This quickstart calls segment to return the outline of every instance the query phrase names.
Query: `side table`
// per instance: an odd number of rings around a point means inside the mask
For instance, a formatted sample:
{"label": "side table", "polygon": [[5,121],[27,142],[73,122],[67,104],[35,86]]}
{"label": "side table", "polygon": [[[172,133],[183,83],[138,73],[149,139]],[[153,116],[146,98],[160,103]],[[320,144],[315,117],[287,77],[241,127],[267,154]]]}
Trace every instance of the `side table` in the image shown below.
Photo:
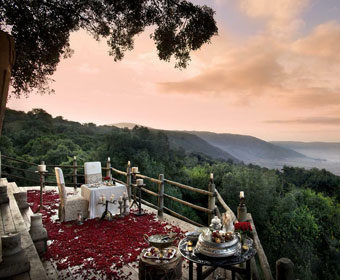
{"label": "side table", "polygon": [[[188,238],[183,238],[178,245],[181,255],[189,261],[189,280],[193,280],[193,263],[196,263],[197,269],[197,280],[202,280],[209,276],[216,268],[220,267],[232,271],[232,280],[235,280],[235,274],[236,272],[244,275],[246,279],[251,280],[250,261],[251,259],[257,252],[255,248],[253,248],[253,242],[249,237],[246,241],[249,249],[245,251],[242,251],[235,255],[227,257],[221,258],[215,258],[206,256],[199,253],[194,250],[189,252],[187,249]],[[246,268],[237,267],[236,264],[246,263]],[[210,268],[203,272],[203,266],[210,266]]]}
{"label": "side table", "polygon": [[180,280],[182,276],[182,261],[183,259],[181,254],[176,247],[171,247],[177,251],[175,256],[169,260],[162,260],[147,258],[144,257],[145,250],[143,250],[140,256],[139,263],[139,280]]}

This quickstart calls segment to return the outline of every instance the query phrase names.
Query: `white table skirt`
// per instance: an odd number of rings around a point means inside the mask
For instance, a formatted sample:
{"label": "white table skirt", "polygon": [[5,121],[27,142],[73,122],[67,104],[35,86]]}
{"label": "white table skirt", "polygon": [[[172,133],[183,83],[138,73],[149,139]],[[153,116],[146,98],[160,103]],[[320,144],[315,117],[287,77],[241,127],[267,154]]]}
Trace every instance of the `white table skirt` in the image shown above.
{"label": "white table skirt", "polygon": [[[104,195],[108,201],[113,193],[115,198],[113,199],[118,200],[120,196],[123,196],[123,192],[127,192],[126,186],[118,183],[113,186],[108,186],[101,184],[87,184],[83,184],[81,187],[81,195],[89,201],[89,218],[92,219],[97,217],[101,217],[101,216],[105,210],[105,205],[101,204],[98,204],[101,196]],[[119,214],[119,204],[117,201],[116,204],[108,203],[108,210],[113,214]],[[92,187],[95,185],[97,187]]]}

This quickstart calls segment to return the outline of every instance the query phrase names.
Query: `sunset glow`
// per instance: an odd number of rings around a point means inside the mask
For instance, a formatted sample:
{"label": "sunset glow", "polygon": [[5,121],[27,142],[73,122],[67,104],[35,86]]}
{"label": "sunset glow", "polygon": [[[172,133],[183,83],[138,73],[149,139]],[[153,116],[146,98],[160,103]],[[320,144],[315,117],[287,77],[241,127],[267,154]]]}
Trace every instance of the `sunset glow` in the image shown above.
{"label": "sunset glow", "polygon": [[152,30],[147,30],[135,40],[135,50],[126,53],[123,61],[115,62],[108,54],[109,49],[104,39],[98,42],[82,30],[71,35],[71,46],[74,50],[73,57],[61,61],[53,78],[55,82],[50,85],[57,93],[43,96],[32,93],[28,98],[9,99],[8,107],[17,110],[29,111],[33,108],[42,108],[55,117],[59,116],[82,123],[111,124],[123,122],[130,122],[161,129],[210,131],[251,135],[266,140],[329,141],[340,141],[340,4],[338,0],[194,0],[199,4],[205,4],[215,9],[219,35],[213,38],[211,44],[205,45],[198,51],[191,54],[192,60],[186,70],[174,69],[174,60],[169,63],[159,60],[154,43],[149,37]]}

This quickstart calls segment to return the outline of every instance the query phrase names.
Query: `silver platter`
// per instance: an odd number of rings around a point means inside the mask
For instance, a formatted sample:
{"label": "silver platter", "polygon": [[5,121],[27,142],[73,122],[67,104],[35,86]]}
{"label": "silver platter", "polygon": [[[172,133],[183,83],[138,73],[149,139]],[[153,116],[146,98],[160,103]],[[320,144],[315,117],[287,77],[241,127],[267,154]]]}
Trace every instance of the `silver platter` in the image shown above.
{"label": "silver platter", "polygon": [[199,237],[196,247],[197,251],[202,254],[210,257],[214,257],[218,258],[231,256],[235,254],[241,250],[241,243],[238,235],[234,234],[234,238],[231,241],[220,243],[213,242],[209,240],[205,239],[203,234],[202,233]]}

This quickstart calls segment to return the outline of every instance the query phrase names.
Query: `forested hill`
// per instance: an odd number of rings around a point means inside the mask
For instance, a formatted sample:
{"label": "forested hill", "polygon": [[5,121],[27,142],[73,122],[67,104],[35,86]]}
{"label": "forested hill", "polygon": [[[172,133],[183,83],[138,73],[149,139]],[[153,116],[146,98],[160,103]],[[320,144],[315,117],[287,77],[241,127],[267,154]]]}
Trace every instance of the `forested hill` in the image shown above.
{"label": "forested hill", "polygon": [[[131,130],[108,126],[97,126],[91,123],[82,124],[65,120],[61,117],[54,118],[43,110],[37,109],[25,113],[7,109],[3,133],[0,140],[0,150],[3,154],[39,164],[43,160],[48,164],[70,164],[75,154],[78,164],[82,165],[84,161],[101,161],[103,165],[107,157],[111,157],[112,166],[121,170],[125,169],[128,160],[144,174],[155,178],[162,173],[169,179],[202,189],[207,189],[210,173],[213,172],[216,187],[226,203],[236,212],[239,201],[239,191],[245,191],[247,209],[252,215],[265,252],[274,273],[276,260],[282,257],[289,257],[295,264],[296,278],[303,280],[332,279],[340,279],[340,178],[325,170],[297,168],[284,166],[281,170],[268,169],[255,165],[236,164],[230,161],[216,160],[201,153],[187,152],[182,148],[172,149],[171,138],[165,133],[142,127],[135,127]],[[207,197],[167,185],[165,193],[207,208]],[[174,201],[165,200],[165,206],[202,224],[206,223],[207,219],[205,215]],[[147,183],[147,188],[156,192],[157,186]],[[3,166],[3,172],[12,173],[9,169]],[[18,168],[28,168],[17,164]],[[4,158],[3,165],[7,164]],[[36,170],[34,166],[30,170]]]}

